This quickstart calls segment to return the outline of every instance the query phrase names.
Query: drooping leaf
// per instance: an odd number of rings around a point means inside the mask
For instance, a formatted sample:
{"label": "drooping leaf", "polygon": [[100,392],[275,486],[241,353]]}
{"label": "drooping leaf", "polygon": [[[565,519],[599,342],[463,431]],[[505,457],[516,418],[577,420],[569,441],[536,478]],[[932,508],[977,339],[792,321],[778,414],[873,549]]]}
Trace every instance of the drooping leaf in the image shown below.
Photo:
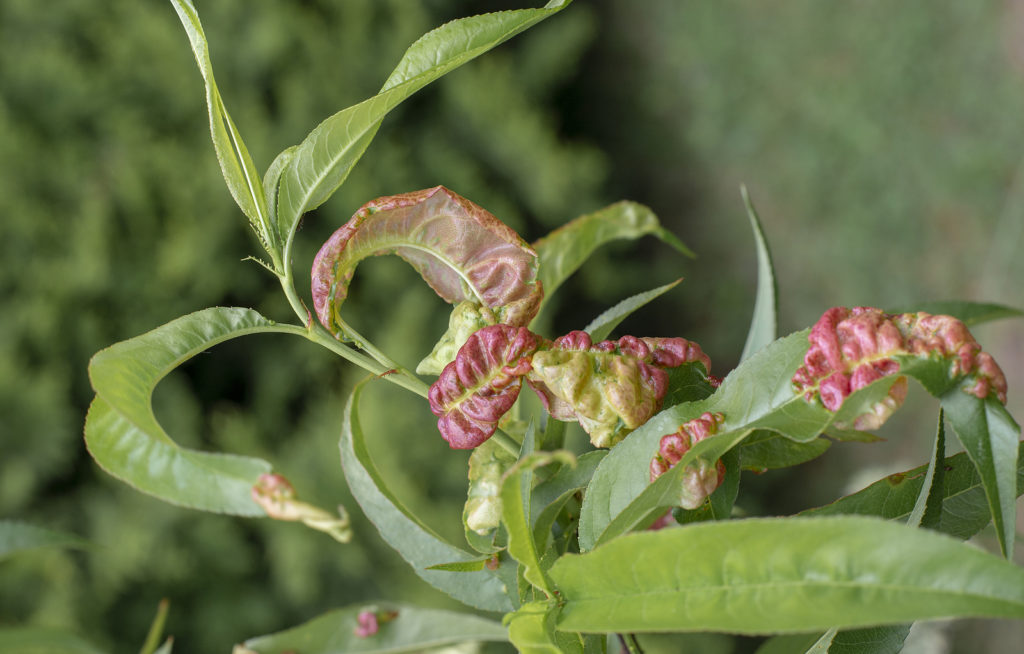
{"label": "drooping leaf", "polygon": [[226,183],[237,204],[248,217],[263,246],[276,262],[280,260],[280,247],[276,230],[273,229],[266,198],[259,174],[237,129],[226,109],[215,82],[207,42],[197,13],[191,0],[171,0],[186,31],[199,68],[205,83],[211,133],[217,157]]}
{"label": "drooping leaf", "polygon": [[1000,546],[1005,556],[1012,557],[1016,530],[1016,486],[1017,458],[1021,429],[998,400],[991,396],[981,399],[962,389],[954,389],[941,397],[942,406],[966,452],[979,473],[992,516]]}
{"label": "drooping leaf", "polygon": [[939,301],[921,302],[906,306],[901,309],[886,311],[893,314],[906,313],[925,312],[938,315],[950,315],[962,321],[965,325],[970,326],[1005,318],[1024,317],[1024,310],[993,303],[984,303],[954,300],[952,301]]}
{"label": "drooping leaf", "polygon": [[559,11],[569,4],[569,0],[551,0],[545,8],[498,12],[452,21],[424,35],[409,48],[379,94],[337,113],[320,123],[296,148],[293,161],[282,178],[278,204],[278,228],[281,240],[288,251],[301,215],[323,203],[343,182],[371,142],[384,117],[396,106],[424,86]]}
{"label": "drooping leaf", "polygon": [[[260,654],[278,654],[291,651],[304,654],[390,654],[411,653],[471,641],[506,642],[507,638],[505,630],[500,623],[473,615],[444,610],[429,609],[387,602],[380,602],[333,610],[294,628],[244,641],[244,646],[248,651]],[[356,634],[360,612],[372,612],[382,617],[377,633],[363,637]]]}
{"label": "drooping leaf", "polygon": [[58,629],[42,627],[14,626],[0,627],[0,652],[6,652],[22,654],[103,654],[104,650],[98,648],[76,634]]}
{"label": "drooping leaf", "polygon": [[875,519],[846,517],[819,519],[760,519],[698,523],[687,527],[626,535],[584,555],[565,555],[548,572],[562,594],[558,629],[577,631],[676,631],[705,630],[752,634],[868,626],[942,617],[995,617],[1024,618],[1024,569],[937,533]]}
{"label": "drooping leaf", "polygon": [[517,234],[484,209],[439,185],[430,189],[379,198],[366,204],[324,244],[316,256],[312,273],[312,292],[315,309],[320,322],[334,334],[344,336],[340,319],[340,308],[346,297],[349,283],[359,262],[369,256],[394,253],[406,260],[442,298],[451,303],[471,302],[492,312],[491,324],[502,323],[517,326],[526,325],[537,311],[543,292],[537,280],[537,255]]}
{"label": "drooping leaf", "polygon": [[515,570],[512,562],[502,561],[496,571],[486,568],[471,572],[457,572],[429,568],[436,565],[480,560],[478,555],[458,548],[443,540],[408,511],[391,493],[370,459],[358,417],[358,398],[364,387],[361,383],[353,391],[346,405],[340,444],[342,467],[351,492],[366,515],[379,531],[383,539],[407,561],[417,575],[433,586],[462,602],[480,609],[505,612],[514,609],[509,590],[515,588]]}
{"label": "drooping leaf", "polygon": [[741,191],[756,242],[758,266],[758,281],[753,314],[746,341],[741,356],[741,361],[745,360],[757,351],[765,347],[776,339],[777,323],[777,286],[770,251],[758,216],[749,197],[746,187],[742,186]]}
{"label": "drooping leaf", "polygon": [[[977,469],[964,452],[944,459],[943,504],[938,530],[962,540],[970,539],[991,521],[991,514]],[[841,498],[830,504],[801,512],[805,516],[847,515],[873,515],[896,521],[904,521],[909,517],[922,490],[928,466],[925,465],[884,478],[851,495]],[[1024,493],[1024,444],[1021,444],[1016,475],[1017,497]]]}
{"label": "drooping leaf", "polygon": [[95,355],[89,365],[90,380],[96,393],[85,424],[85,441],[90,454],[105,471],[140,490],[171,503],[202,510],[252,516],[263,515],[263,510],[251,499],[250,492],[260,475],[270,471],[270,464],[260,459],[227,454],[216,454],[181,448],[165,433],[152,412],[151,397],[156,384],[173,369],[192,357],[223,341],[250,334],[274,332],[304,334],[300,327],[276,324],[248,308],[218,308],[207,309],[181,317],[150,332],[108,347]]}
{"label": "drooping leaf", "polygon": [[76,535],[66,532],[44,528],[18,521],[0,520],[0,560],[20,552],[43,548],[83,548],[89,546],[89,542]]}
{"label": "drooping leaf", "polygon": [[640,293],[623,300],[601,314],[588,324],[583,330],[589,334],[594,341],[600,341],[607,338],[615,328],[626,318],[634,312],[648,303],[677,286],[683,279],[679,279],[670,283],[645,292]]}
{"label": "drooping leaf", "polygon": [[534,243],[540,262],[540,276],[547,298],[551,297],[559,286],[581,266],[598,247],[614,240],[639,238],[646,235],[653,235],[688,256],[693,255],[680,240],[662,227],[654,213],[645,206],[630,202],[620,202],[598,211],[575,219]]}

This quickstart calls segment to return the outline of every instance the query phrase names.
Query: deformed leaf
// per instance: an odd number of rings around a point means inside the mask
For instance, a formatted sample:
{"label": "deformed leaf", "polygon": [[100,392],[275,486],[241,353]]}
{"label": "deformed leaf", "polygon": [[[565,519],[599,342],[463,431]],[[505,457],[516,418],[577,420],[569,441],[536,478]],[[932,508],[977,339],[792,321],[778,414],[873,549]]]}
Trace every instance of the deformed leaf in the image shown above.
{"label": "deformed leaf", "polygon": [[537,280],[537,255],[517,234],[484,209],[441,186],[425,190],[379,198],[366,204],[322,246],[314,261],[312,275],[312,292],[315,309],[321,323],[336,335],[343,336],[339,312],[357,264],[368,256],[393,253],[405,259],[443,299],[451,303],[470,302],[490,312],[488,324],[503,323],[517,326],[527,324],[537,311],[543,292]]}
{"label": "deformed leaf", "polygon": [[[469,484],[466,502],[463,513],[463,521],[467,530],[479,536],[485,536],[501,524],[502,508],[501,488],[503,474],[517,461],[512,455],[494,441],[489,440],[476,447],[470,455],[469,464]],[[494,550],[489,546],[485,551],[489,553]],[[474,544],[475,539],[469,543]]]}
{"label": "deformed leaf", "polygon": [[85,423],[85,441],[90,454],[104,470],[141,491],[171,503],[202,510],[260,517],[264,512],[251,498],[251,489],[261,475],[270,471],[271,465],[260,459],[227,454],[216,454],[180,448],[164,431],[153,414],[151,397],[156,384],[173,369],[192,357],[223,341],[250,334],[272,332],[304,334],[302,328],[276,324],[250,309],[234,308],[210,308],[181,317],[143,335],[113,345],[94,355],[89,366],[89,376],[96,394]]}
{"label": "deformed leaf", "polygon": [[496,429],[500,418],[511,408],[518,396],[523,376],[530,370],[530,357],[539,345],[538,338],[525,328],[499,324],[484,328],[474,333],[461,348],[455,360],[447,365],[430,389],[428,396],[431,410],[438,418],[438,429],[451,447],[459,449],[473,448],[490,438]]}
{"label": "deformed leaf", "polygon": [[406,560],[417,575],[436,588],[471,606],[486,610],[506,612],[514,608],[511,596],[515,591],[515,563],[503,559],[494,571],[488,566],[475,571],[457,572],[432,567],[441,564],[479,561],[479,555],[458,548],[445,541],[413,515],[392,494],[371,461],[358,417],[358,398],[364,387],[361,383],[353,391],[346,405],[340,445],[342,467],[351,492],[369,520],[375,525],[384,540]]}
{"label": "deformed leaf", "polygon": [[998,304],[952,300],[950,301],[938,301],[920,302],[900,308],[887,311],[894,314],[924,312],[931,314],[952,316],[963,322],[967,327],[999,319],[1018,317],[1024,317],[1024,311],[1019,309]]}
{"label": "deformed leaf", "polygon": [[943,617],[991,617],[1024,618],[1024,569],[939,533],[876,519],[846,517],[812,519],[794,518],[737,520],[699,523],[683,528],[628,534],[586,554],[563,556],[548,572],[561,594],[558,629],[583,632],[684,631],[719,631],[754,634],[860,627]]}
{"label": "deformed leaf", "polygon": [[278,207],[278,227],[285,249],[289,251],[300,217],[326,201],[343,182],[371,142],[384,117],[395,107],[424,86],[559,11],[569,4],[569,0],[551,0],[544,8],[498,12],[452,21],[424,35],[409,48],[379,94],[337,113],[320,123],[296,148],[293,161],[282,178]]}
{"label": "deformed leaf", "polygon": [[[506,642],[508,636],[500,623],[473,615],[451,611],[424,608],[387,602],[379,602],[333,610],[299,626],[276,633],[247,640],[243,645],[247,650],[259,654],[279,654],[283,652],[300,652],[304,654],[389,654],[412,653],[472,641]],[[357,634],[360,614],[382,615],[376,634],[361,636]]]}

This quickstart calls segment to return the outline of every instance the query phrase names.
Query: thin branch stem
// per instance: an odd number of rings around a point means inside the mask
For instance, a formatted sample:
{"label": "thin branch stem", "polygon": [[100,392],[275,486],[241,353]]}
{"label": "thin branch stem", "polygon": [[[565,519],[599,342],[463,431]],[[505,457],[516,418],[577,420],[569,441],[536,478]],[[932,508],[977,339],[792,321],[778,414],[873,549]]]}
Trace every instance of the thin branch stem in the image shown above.
{"label": "thin branch stem", "polygon": [[521,447],[513,438],[498,428],[491,437],[500,447],[517,459],[519,458]]}
{"label": "thin branch stem", "polygon": [[630,654],[643,654],[635,635],[630,633],[619,634],[620,640]]}

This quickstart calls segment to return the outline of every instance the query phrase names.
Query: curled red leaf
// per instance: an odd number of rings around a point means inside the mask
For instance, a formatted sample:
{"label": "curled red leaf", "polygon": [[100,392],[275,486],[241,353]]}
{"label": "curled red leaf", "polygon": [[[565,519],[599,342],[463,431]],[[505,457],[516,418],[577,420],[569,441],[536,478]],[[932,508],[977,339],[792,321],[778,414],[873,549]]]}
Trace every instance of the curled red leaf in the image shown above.
{"label": "curled red leaf", "polygon": [[338,334],[339,309],[347,295],[348,286],[358,262],[370,255],[396,254],[409,262],[441,297],[452,304],[468,301],[493,311],[496,322],[524,326],[537,312],[543,293],[537,277],[537,255],[515,232],[481,207],[439,185],[430,189],[379,198],[366,204],[322,246],[315,259],[312,271],[312,291],[315,310],[321,323],[333,333]]}
{"label": "curled red leaf", "polygon": [[[888,314],[871,307],[834,307],[825,312],[809,333],[810,347],[801,366],[793,376],[794,387],[809,401],[819,400],[829,411],[837,411],[850,394],[885,376],[897,374],[900,367],[894,356],[938,357],[950,361],[949,379],[973,375],[974,383],[968,391],[982,399],[993,392],[1005,404],[1007,390],[1005,376],[990,355],[984,352],[964,324],[951,316],[924,313]],[[865,414],[855,419],[853,427],[860,429],[877,429],[902,403],[906,394],[906,380],[902,378],[894,384],[887,397]]]}
{"label": "curled red leaf", "polygon": [[[700,416],[681,425],[677,431],[663,436],[659,443],[659,449],[650,464],[650,478],[652,482],[677,464],[695,444],[716,433],[724,419],[723,414],[706,412]],[[690,510],[698,508],[704,501],[721,483],[725,476],[725,466],[720,460],[712,464],[699,459],[684,470],[679,495],[679,506]]]}
{"label": "curled red leaf", "polygon": [[431,410],[438,418],[438,429],[453,449],[470,449],[489,439],[497,427],[499,419],[511,408],[518,396],[522,378],[531,368],[530,357],[538,347],[539,339],[526,328],[500,324],[483,328],[471,335],[458,352],[455,359],[445,367],[429,391],[428,396]]}

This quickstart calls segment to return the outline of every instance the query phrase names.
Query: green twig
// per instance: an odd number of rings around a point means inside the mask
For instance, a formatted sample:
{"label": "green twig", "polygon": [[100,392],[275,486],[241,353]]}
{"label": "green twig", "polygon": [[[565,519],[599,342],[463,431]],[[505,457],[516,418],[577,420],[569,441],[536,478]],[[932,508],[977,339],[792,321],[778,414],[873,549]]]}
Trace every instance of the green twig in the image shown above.
{"label": "green twig", "polygon": [[643,654],[635,635],[630,633],[626,633],[624,634],[619,634],[620,640],[630,654]]}

